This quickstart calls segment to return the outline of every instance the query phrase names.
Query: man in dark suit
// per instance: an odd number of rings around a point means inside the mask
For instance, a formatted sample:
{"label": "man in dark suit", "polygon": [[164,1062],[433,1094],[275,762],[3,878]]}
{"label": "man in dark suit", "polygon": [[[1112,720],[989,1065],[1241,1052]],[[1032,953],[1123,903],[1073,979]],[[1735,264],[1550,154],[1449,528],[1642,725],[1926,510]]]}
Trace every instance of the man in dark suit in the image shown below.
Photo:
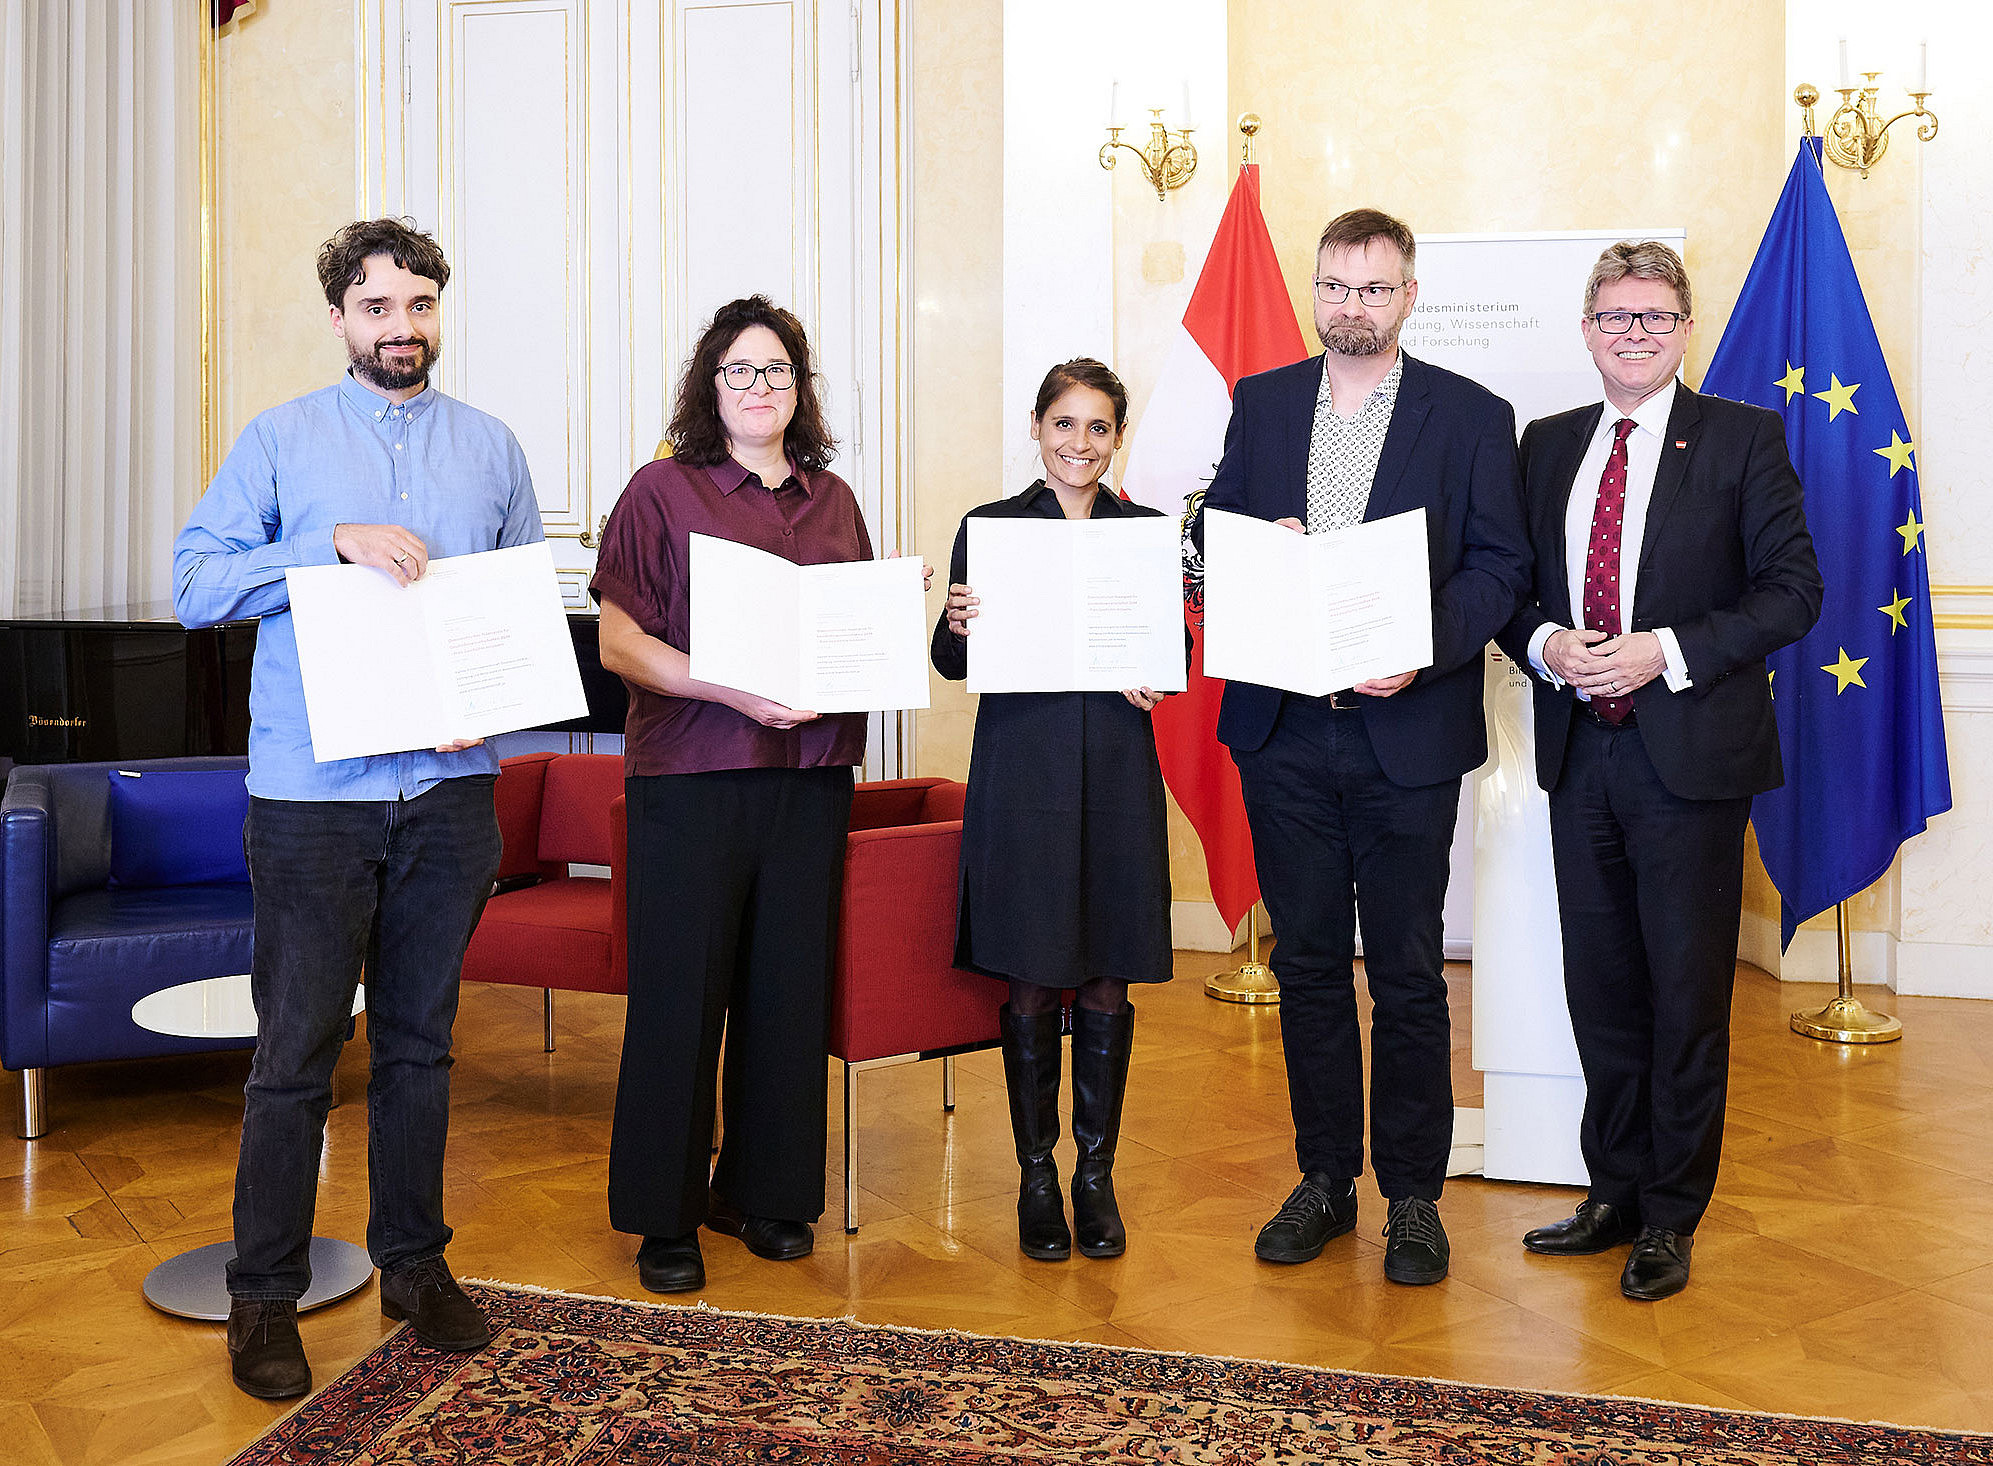
{"label": "man in dark suit", "polygon": [[1402,222],[1368,208],[1340,215],[1322,233],[1316,262],[1314,319],[1325,354],[1238,382],[1223,457],[1203,504],[1318,533],[1423,507],[1426,514],[1433,605],[1434,663],[1317,698],[1235,681],[1225,689],[1217,732],[1239,767],[1260,881],[1277,940],[1271,962],[1281,986],[1281,1024],[1302,1181],[1257,1238],[1256,1255],[1271,1262],[1303,1263],[1356,1224],[1355,1177],[1363,1166],[1364,1084],[1352,961],[1359,919],[1372,998],[1371,1147],[1378,1186],[1389,1204],[1385,1276],[1408,1285],[1440,1281],[1450,1254],[1437,1209],[1452,1137],[1451,1038],[1442,949],[1442,913],[1462,775],[1485,760],[1483,646],[1513,615],[1528,577],[1511,407],[1469,380],[1403,355],[1396,338],[1417,297],[1414,238]]}
{"label": "man in dark suit", "polygon": [[1528,1232],[1523,1245],[1543,1255],[1585,1255],[1633,1242],[1620,1284],[1626,1297],[1654,1301],[1686,1286],[1693,1234],[1714,1190],[1722,1135],[1745,830],[1752,796],[1783,782],[1766,655],[1807,633],[1821,609],[1822,584],[1780,418],[1764,409],[1699,395],[1675,380],[1693,328],[1690,282],[1678,255],[1649,241],[1608,248],[1587,279],[1582,331],[1604,383],[1605,402],[1530,423],[1520,445],[1535,563],[1533,593],[1500,639],[1512,657],[1533,669],[1538,779],[1548,791],[1569,1007],[1588,1089],[1580,1138],[1591,1186],[1575,1216]]}

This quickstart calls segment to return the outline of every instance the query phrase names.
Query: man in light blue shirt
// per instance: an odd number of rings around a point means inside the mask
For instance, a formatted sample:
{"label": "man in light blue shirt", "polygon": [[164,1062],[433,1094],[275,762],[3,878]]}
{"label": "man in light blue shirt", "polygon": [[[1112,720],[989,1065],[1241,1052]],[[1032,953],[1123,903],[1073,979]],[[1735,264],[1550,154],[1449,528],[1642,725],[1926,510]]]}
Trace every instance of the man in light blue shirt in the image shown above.
{"label": "man in light blue shirt", "polygon": [[434,1348],[469,1351],[489,1341],[487,1325],[446,1267],[442,1191],[452,1033],[462,958],[499,865],[500,839],[492,800],[497,758],[479,742],[321,763],[313,757],[285,573],[290,567],[344,562],[371,566],[404,587],[421,578],[429,560],[542,540],[544,533],[523,453],[502,422],[437,392],[428,381],[440,344],[440,296],[451,271],[435,240],[392,218],[351,223],[324,245],[317,263],[334,333],[345,342],[352,366],[342,381],[261,413],[244,431],[174,546],[175,612],[188,627],[260,617],[251,693],[250,810],[244,838],[256,909],[251,984],[259,1024],[237,1168],[228,1344],[235,1383],[253,1396],[283,1399],[311,1388],[295,1310],[310,1281],[308,1254],[331,1079],[364,963],[368,991],[370,1254],[379,1271],[382,1309]]}

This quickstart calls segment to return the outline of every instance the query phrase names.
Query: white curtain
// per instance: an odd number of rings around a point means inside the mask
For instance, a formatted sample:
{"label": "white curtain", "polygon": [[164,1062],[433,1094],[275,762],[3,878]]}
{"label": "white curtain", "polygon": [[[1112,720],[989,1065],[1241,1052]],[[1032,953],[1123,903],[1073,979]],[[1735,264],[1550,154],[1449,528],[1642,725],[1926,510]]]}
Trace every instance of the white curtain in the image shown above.
{"label": "white curtain", "polygon": [[200,40],[208,6],[198,0],[2,0],[5,18],[0,37],[0,397],[0,613],[23,615],[152,601],[170,597],[170,545],[177,526],[198,495],[200,423],[198,104]]}

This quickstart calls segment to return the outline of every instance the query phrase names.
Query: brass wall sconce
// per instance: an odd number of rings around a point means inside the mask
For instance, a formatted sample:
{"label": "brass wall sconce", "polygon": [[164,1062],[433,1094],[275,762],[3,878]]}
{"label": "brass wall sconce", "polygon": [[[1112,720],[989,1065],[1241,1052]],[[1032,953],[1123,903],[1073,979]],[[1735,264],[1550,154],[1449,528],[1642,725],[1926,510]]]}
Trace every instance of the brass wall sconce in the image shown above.
{"label": "brass wall sconce", "polygon": [[[1841,103],[1828,120],[1823,142],[1825,157],[1840,166],[1858,170],[1864,178],[1887,150],[1887,133],[1896,121],[1911,118],[1923,119],[1916,133],[1926,143],[1937,135],[1938,119],[1924,104],[1929,95],[1921,47],[1916,88],[1908,93],[1915,106],[1883,121],[1877,104],[1879,71],[1863,71],[1864,84],[1858,87],[1848,84],[1845,40],[1841,44]],[[1811,83],[1802,83],[1794,92],[1794,101],[1803,109],[1803,125],[1808,136],[1815,134],[1813,109],[1821,95]]]}
{"label": "brass wall sconce", "polygon": [[1159,201],[1165,199],[1167,191],[1179,188],[1192,177],[1196,169],[1198,156],[1191,138],[1193,128],[1188,124],[1173,133],[1163,121],[1164,108],[1152,108],[1150,134],[1145,146],[1139,147],[1121,140],[1122,127],[1109,123],[1107,142],[1102,145],[1098,155],[1101,168],[1111,171],[1117,166],[1116,150],[1126,150],[1136,158],[1145,177],[1154,188]]}

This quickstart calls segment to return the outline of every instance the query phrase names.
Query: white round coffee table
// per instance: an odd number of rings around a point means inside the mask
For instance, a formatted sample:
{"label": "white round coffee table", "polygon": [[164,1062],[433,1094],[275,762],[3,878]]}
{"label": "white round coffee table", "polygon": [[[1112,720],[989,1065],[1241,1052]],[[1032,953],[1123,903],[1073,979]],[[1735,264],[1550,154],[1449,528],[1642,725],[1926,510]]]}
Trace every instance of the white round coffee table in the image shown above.
{"label": "white round coffee table", "polygon": [[[257,1031],[248,973],[187,982],[143,997],[132,1007],[132,1021],[149,1030],[175,1036],[202,1038],[253,1038]],[[172,1315],[207,1321],[225,1321],[231,1301],[226,1286],[226,1267],[236,1254],[233,1240],[198,1247],[162,1262],[148,1274],[142,1289],[149,1304]],[[346,1241],[314,1236],[309,1243],[311,1286],[298,1302],[300,1312],[350,1297],[371,1279],[374,1269],[365,1249]],[[364,1011],[364,990],[356,989],[352,1017]]]}

